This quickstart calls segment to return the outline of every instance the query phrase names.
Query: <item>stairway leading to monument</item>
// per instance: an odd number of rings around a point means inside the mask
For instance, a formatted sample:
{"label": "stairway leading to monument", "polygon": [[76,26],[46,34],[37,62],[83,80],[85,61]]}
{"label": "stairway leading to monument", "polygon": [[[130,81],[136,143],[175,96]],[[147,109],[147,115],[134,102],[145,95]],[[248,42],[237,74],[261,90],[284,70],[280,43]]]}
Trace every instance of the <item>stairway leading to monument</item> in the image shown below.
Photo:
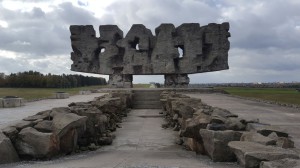
{"label": "stairway leading to monument", "polygon": [[150,89],[147,89],[143,90],[134,90],[133,93],[134,93],[133,98],[133,108],[136,109],[160,109],[162,108],[160,100],[160,95],[162,91],[163,90]]}

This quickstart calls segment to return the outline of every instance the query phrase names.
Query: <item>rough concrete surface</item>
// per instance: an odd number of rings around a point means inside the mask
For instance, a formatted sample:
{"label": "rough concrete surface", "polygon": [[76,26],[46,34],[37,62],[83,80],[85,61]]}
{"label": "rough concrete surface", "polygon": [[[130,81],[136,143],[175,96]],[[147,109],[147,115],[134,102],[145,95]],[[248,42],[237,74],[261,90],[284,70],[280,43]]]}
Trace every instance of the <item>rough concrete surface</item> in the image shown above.
{"label": "rough concrete surface", "polygon": [[[92,25],[70,25],[72,49],[71,56],[73,63],[70,70],[81,72],[104,74],[110,75],[109,80],[109,85],[120,88],[125,87],[132,87],[132,75],[144,75],[165,74],[165,86],[179,87],[186,86],[189,82],[188,74],[224,70],[229,68],[228,63],[228,52],[231,45],[227,38],[230,37],[228,21],[221,24],[212,23],[202,26],[198,23],[185,23],[177,27],[172,24],[162,24],[155,29],[155,35],[142,24],[134,24],[124,38],[123,31],[119,29],[117,25],[99,25],[100,37],[96,37],[96,33]],[[179,52],[182,51],[182,56]]]}
{"label": "rough concrete surface", "polygon": [[2,165],[6,168],[19,167],[45,167],[49,168],[64,167],[74,168],[81,167],[93,167],[110,168],[114,167],[131,168],[197,168],[229,168],[240,167],[235,163],[214,163],[206,156],[196,155],[195,152],[187,151],[174,143],[178,133],[168,129],[162,129],[160,125],[164,123],[164,119],[159,115],[160,110],[148,110],[142,109],[140,110],[133,110],[129,113],[128,117],[124,119],[123,123],[121,124],[122,128],[118,129],[116,133],[116,138],[111,146],[105,146],[96,151],[90,152],[85,152],[71,156],[58,159],[57,160],[41,162],[31,162],[19,163],[8,165]]}
{"label": "rough concrete surface", "polygon": [[295,143],[295,148],[300,148],[300,122],[299,124],[300,118],[300,109],[285,107],[277,105],[271,104],[267,104],[262,102],[258,102],[244,99],[241,99],[225,95],[226,94],[187,94],[189,96],[202,99],[202,101],[209,105],[218,107],[226,109],[238,115],[242,118],[249,119],[256,119],[258,118],[261,123],[265,123],[275,125],[280,127],[289,133],[289,135],[294,139],[292,139]]}
{"label": "rough concrete surface", "polygon": [[0,108],[0,128],[4,128],[3,127],[16,122],[28,116],[33,115],[41,111],[47,110],[51,109],[55,107],[65,107],[69,104],[73,102],[77,102],[84,101],[84,102],[88,101],[93,100],[94,97],[100,96],[106,94],[104,93],[94,93],[90,95],[79,95],[71,96],[70,98],[66,99],[47,99],[39,101],[25,103],[27,104],[24,106],[13,108]]}

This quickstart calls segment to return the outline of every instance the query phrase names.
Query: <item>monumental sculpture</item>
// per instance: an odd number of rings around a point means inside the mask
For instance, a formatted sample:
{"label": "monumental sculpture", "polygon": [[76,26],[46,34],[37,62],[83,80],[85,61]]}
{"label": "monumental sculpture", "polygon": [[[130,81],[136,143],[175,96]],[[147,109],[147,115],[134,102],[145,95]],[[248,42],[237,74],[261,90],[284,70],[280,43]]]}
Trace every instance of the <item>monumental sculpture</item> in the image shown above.
{"label": "monumental sculpture", "polygon": [[[74,71],[109,75],[109,84],[111,87],[126,88],[132,87],[132,83],[133,75],[165,75],[165,87],[186,87],[189,83],[189,79],[188,74],[216,71],[228,69],[228,53],[230,46],[228,39],[230,37],[229,28],[229,23],[226,22],[221,24],[213,23],[203,26],[198,23],[185,23],[177,27],[172,24],[162,24],[155,29],[155,35],[142,24],[134,24],[124,38],[122,30],[115,25],[99,25],[100,37],[96,37],[95,31],[92,25],[70,25],[72,50],[71,57],[73,63],[70,69]],[[180,49],[183,54],[180,54]]]}

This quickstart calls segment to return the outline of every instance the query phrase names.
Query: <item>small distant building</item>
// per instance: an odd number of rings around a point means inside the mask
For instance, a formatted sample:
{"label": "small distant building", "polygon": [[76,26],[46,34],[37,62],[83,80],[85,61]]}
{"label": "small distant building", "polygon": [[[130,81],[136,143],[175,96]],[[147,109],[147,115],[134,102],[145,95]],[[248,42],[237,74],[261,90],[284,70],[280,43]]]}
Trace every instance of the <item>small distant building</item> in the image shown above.
{"label": "small distant building", "polygon": [[156,88],[155,83],[156,82],[150,82],[150,84],[149,88]]}

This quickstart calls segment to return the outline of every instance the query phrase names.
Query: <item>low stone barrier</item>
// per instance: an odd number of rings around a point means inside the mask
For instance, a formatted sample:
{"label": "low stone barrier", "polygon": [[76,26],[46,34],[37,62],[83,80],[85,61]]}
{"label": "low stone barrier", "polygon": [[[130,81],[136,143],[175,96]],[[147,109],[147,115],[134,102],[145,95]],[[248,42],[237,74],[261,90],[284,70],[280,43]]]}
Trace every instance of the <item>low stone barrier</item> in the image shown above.
{"label": "low stone barrier", "polygon": [[83,95],[89,95],[93,92],[89,90],[82,90],[78,92],[80,93],[78,94]]}
{"label": "low stone barrier", "polygon": [[51,96],[55,99],[65,99],[69,98],[69,93],[63,92],[57,92],[53,93],[53,96]]}
{"label": "low stone barrier", "polygon": [[13,162],[23,160],[50,159],[54,157],[87,150],[95,150],[104,145],[110,145],[115,137],[113,133],[119,126],[119,124],[129,111],[131,104],[132,93],[129,91],[116,91],[104,96],[98,97],[89,102],[82,102],[72,103],[67,107],[54,108],[50,110],[42,111],[32,116],[29,116],[14,124],[3,129],[0,133],[0,164]]}
{"label": "low stone barrier", "polygon": [[3,98],[0,98],[0,108],[10,108],[24,106],[25,104],[25,102],[23,98],[21,98],[14,96],[7,96]]}
{"label": "low stone barrier", "polygon": [[[215,162],[233,162],[238,161],[239,164],[245,167],[249,168],[268,167],[266,166],[274,163],[268,163],[268,162],[282,159],[299,159],[299,155],[294,148],[294,143],[289,135],[278,127],[266,124],[260,123],[259,120],[249,120],[241,118],[225,109],[210,106],[202,102],[201,99],[191,98],[188,96],[171,91],[164,91],[160,96],[167,123],[162,126],[165,128],[173,128],[174,131],[178,131],[179,135],[177,143],[184,146],[188,149],[200,154],[207,155]],[[282,164],[286,168],[290,168],[281,161],[277,161],[276,164]],[[299,160],[292,162],[299,166]]]}

